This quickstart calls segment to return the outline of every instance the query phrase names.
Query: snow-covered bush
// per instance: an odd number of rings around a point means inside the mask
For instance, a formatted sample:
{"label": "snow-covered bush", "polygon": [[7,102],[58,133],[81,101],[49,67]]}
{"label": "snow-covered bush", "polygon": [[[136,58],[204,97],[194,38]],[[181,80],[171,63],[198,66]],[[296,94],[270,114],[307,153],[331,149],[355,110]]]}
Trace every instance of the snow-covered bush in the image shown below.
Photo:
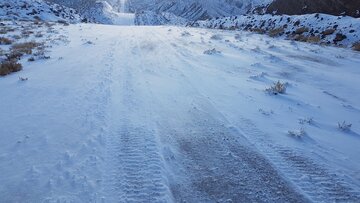
{"label": "snow-covered bush", "polygon": [[19,75],[19,81],[27,81],[29,79],[25,77],[20,77]]}
{"label": "snow-covered bush", "polygon": [[218,34],[215,34],[211,36],[210,39],[215,40],[221,40],[224,38],[222,36]]}
{"label": "snow-covered bush", "polygon": [[214,48],[213,49],[207,50],[203,52],[204,54],[209,55],[221,54],[222,53]]}
{"label": "snow-covered bush", "polygon": [[303,125],[304,124],[309,124],[309,125],[313,123],[314,122],[312,117],[308,118],[301,118],[299,119],[299,123]]}
{"label": "snow-covered bush", "polygon": [[352,124],[346,123],[344,120],[341,124],[341,122],[338,122],[338,128],[343,131],[350,131],[352,126]]}
{"label": "snow-covered bush", "polygon": [[285,94],[286,92],[287,83],[283,83],[279,81],[275,83],[270,87],[265,89],[266,92],[268,93],[277,95],[278,94]]}
{"label": "snow-covered bush", "polygon": [[181,36],[185,37],[188,36],[192,36],[189,32],[185,31],[181,33]]}
{"label": "snow-covered bush", "polygon": [[300,130],[296,130],[290,131],[289,129],[288,134],[289,135],[295,137],[300,138],[306,135],[305,129],[303,128],[298,129]]}
{"label": "snow-covered bush", "polygon": [[270,110],[268,111],[261,108],[258,110],[261,114],[262,114],[266,116],[270,116],[270,115],[274,114],[273,110]]}

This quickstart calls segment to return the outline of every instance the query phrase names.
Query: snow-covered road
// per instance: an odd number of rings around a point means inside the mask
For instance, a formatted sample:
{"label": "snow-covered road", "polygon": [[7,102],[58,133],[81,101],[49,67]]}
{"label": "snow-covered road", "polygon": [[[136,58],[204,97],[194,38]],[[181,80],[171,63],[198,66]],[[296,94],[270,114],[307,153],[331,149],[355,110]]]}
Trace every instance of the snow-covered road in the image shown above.
{"label": "snow-covered road", "polygon": [[[27,63],[23,71],[0,79],[0,182],[0,202],[280,202],[358,202],[360,198],[360,134],[360,97],[359,93],[360,55],[349,50],[282,41],[244,32],[222,31],[173,27],[123,27],[99,25],[70,25],[63,32],[70,42],[52,47],[51,60]],[[269,95],[263,91],[278,80],[288,83],[286,95]],[[343,132],[337,128],[337,123],[344,121],[354,124],[349,132]],[[293,137],[287,132],[301,129],[305,131],[301,138]],[[28,81],[18,81],[18,76],[29,77]]]}

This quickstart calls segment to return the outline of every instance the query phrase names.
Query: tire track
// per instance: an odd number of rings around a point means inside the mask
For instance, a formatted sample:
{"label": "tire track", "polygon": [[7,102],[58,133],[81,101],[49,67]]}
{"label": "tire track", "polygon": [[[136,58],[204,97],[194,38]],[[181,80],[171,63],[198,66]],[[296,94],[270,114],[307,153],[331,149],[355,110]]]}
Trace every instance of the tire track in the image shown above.
{"label": "tire track", "polygon": [[275,144],[266,138],[266,134],[262,132],[249,120],[243,118],[239,124],[237,124],[241,129],[242,132],[260,149],[279,170],[309,196],[313,201],[320,202],[358,202],[360,198],[360,193],[357,186],[347,183],[335,173],[328,171],[325,166],[323,166],[291,149],[281,146]]}
{"label": "tire track", "polygon": [[[265,155],[277,169],[312,200],[318,202],[358,202],[360,198],[360,195],[358,187],[341,179],[337,174],[327,170],[326,167],[316,163],[312,160],[290,149],[272,144],[273,142],[267,139],[266,134],[260,131],[250,120],[241,117],[241,122],[237,122],[234,128],[235,131],[238,131],[239,136],[243,135]],[[196,74],[196,72],[188,58],[181,57],[185,54],[180,49],[178,58],[184,62],[190,70],[192,74]],[[198,95],[200,95],[212,105],[214,105],[214,111],[216,112],[227,121],[226,116],[218,109],[210,99],[199,92]],[[187,51],[188,47],[177,47],[174,51],[181,48]],[[180,74],[186,77],[186,75],[183,70]],[[227,124],[231,126],[234,125],[228,121]],[[189,82],[191,85],[191,80],[187,79]],[[175,49],[169,46],[169,49]],[[198,59],[194,58],[194,62]],[[167,39],[168,42],[171,39]]]}
{"label": "tire track", "polygon": [[[141,55],[132,54],[133,58],[126,57],[126,54],[132,55],[131,51],[140,53],[140,47],[135,50],[130,47],[136,42],[130,41],[125,46],[118,46],[129,53],[123,53],[115,58],[122,65],[118,67],[114,76],[114,85],[112,89],[112,108],[110,109],[111,115],[107,146],[108,156],[108,169],[112,172],[108,179],[109,184],[108,193],[110,202],[169,202],[168,190],[166,183],[166,179],[163,172],[164,168],[156,139],[156,130],[153,126],[147,100],[143,99],[146,92],[140,77],[138,68],[141,67]],[[137,69],[131,68],[136,67]]]}
{"label": "tire track", "polygon": [[[158,124],[160,132],[164,140],[168,140],[170,146],[176,146],[172,151],[178,151],[167,157],[169,167],[176,172],[176,167],[181,167],[180,172],[174,174],[175,178],[170,187],[176,202],[265,202],[306,202],[307,200],[290,186],[264,157],[251,148],[250,144],[242,136],[239,132],[228,127],[227,121],[222,118],[220,113],[211,103],[192,83],[183,71],[176,68],[163,71],[164,64],[159,64],[158,72],[165,74],[171,81],[172,77],[182,79],[174,81],[178,85],[171,90],[174,92],[164,92],[168,95],[164,98],[158,97],[156,103],[166,109],[157,109],[162,118]],[[170,59],[169,55],[164,55],[162,59],[165,63],[178,64]],[[163,36],[156,36],[157,44],[165,45]],[[178,54],[170,47],[161,47],[162,50],[173,50],[166,54]],[[180,120],[166,119],[169,114],[174,116]],[[173,106],[168,105],[169,101],[177,101],[177,105]],[[158,89],[154,89],[154,95],[162,96]],[[179,181],[176,177],[186,176],[185,181]],[[182,65],[184,59],[179,56]],[[187,95],[182,97],[177,95]]]}

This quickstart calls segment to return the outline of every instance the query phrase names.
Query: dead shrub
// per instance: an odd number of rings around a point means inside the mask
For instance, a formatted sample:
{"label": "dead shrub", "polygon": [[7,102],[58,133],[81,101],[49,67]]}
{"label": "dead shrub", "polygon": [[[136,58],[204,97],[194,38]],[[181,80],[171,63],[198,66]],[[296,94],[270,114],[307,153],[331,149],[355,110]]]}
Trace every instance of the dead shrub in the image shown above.
{"label": "dead shrub", "polygon": [[31,41],[33,42],[27,42],[23,43],[13,44],[11,48],[12,51],[21,53],[26,54],[32,54],[32,50],[37,47],[41,45],[40,43],[35,42]]}
{"label": "dead shrub", "polygon": [[284,28],[282,27],[278,28],[271,29],[268,33],[268,35],[271,37],[275,37],[280,35],[284,33]]}
{"label": "dead shrub", "polygon": [[278,94],[285,94],[286,92],[287,83],[283,83],[279,81],[275,83],[270,87],[264,90],[268,93],[277,95]]}
{"label": "dead shrub", "polygon": [[301,27],[295,30],[295,34],[302,34],[309,31],[309,28],[305,27]]}
{"label": "dead shrub", "polygon": [[23,55],[24,54],[16,51],[11,51],[11,52],[6,54],[7,60],[10,61],[15,61],[20,60]]}
{"label": "dead shrub", "polygon": [[0,37],[0,45],[8,45],[12,44],[12,40],[11,40],[8,38],[4,37]]}
{"label": "dead shrub", "polygon": [[327,29],[322,32],[321,33],[321,34],[326,35],[330,35],[334,33],[335,31],[335,29],[331,28],[332,29]]}
{"label": "dead shrub", "polygon": [[308,38],[305,36],[301,34],[296,34],[298,35],[295,35],[293,39],[296,41],[306,42]]}
{"label": "dead shrub", "polygon": [[352,49],[356,51],[360,51],[360,41],[358,42],[357,42],[352,45]]}
{"label": "dead shrub", "polygon": [[1,63],[0,68],[0,76],[4,76],[14,72],[18,72],[18,71],[22,70],[22,65],[16,61],[5,61]]}
{"label": "dead shrub", "polygon": [[264,34],[266,31],[264,29],[258,28],[250,28],[249,30],[256,33],[260,34]]}
{"label": "dead shrub", "polygon": [[9,32],[13,32],[16,30],[14,28],[4,27],[3,26],[0,30],[0,34],[7,34]]}
{"label": "dead shrub", "polygon": [[22,39],[21,38],[21,36],[19,35],[13,35],[12,38],[16,40]]}
{"label": "dead shrub", "polygon": [[312,43],[319,43],[321,39],[320,36],[310,36],[307,38],[307,42]]}
{"label": "dead shrub", "polygon": [[69,26],[70,25],[67,21],[63,20],[60,20],[56,21],[60,24],[61,24],[65,26]]}
{"label": "dead shrub", "polygon": [[300,138],[305,136],[306,134],[306,132],[304,128],[300,128],[299,130],[290,130],[288,131],[288,135],[292,136],[293,137]]}
{"label": "dead shrub", "polygon": [[43,37],[43,34],[39,32],[40,33],[35,34],[36,39],[37,38],[39,38]]}
{"label": "dead shrub", "polygon": [[338,130],[339,128],[342,132],[343,131],[347,132],[351,130],[352,124],[348,123],[347,124],[344,120],[341,124],[341,122],[338,122]]}

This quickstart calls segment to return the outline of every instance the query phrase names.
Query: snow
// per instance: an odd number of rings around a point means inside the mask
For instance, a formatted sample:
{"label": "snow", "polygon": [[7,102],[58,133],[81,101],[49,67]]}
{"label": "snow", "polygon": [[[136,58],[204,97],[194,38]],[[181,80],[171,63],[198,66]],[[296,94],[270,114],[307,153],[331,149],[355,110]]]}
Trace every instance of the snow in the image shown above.
{"label": "snow", "polygon": [[4,0],[0,0],[0,19],[5,20],[34,20],[37,16],[40,20],[49,21],[65,20],[73,23],[82,21],[80,15],[73,9],[69,8],[56,4],[51,4],[42,0],[10,0],[12,1]]}
{"label": "snow", "polygon": [[178,0],[174,1],[144,0],[128,0],[127,3],[130,11],[135,12],[151,11],[157,13],[171,13],[175,15],[192,21],[201,19],[203,20],[208,18],[238,15],[244,14],[253,9],[259,6],[265,6],[271,3],[272,0],[212,0]]}
{"label": "snow", "polygon": [[[359,75],[360,54],[348,49],[321,46],[278,39],[243,31],[231,31],[165,26],[152,27],[142,26],[117,26],[90,24],[76,24],[68,26],[55,25],[55,30],[66,39],[54,42],[48,40],[50,59],[31,62],[23,59],[24,70],[0,78],[0,187],[0,202],[231,202],[305,202],[309,200],[319,202],[357,202],[360,197],[360,147],[360,114]],[[286,84],[286,92],[282,94],[269,94],[265,90],[278,81]],[[352,126],[347,132],[337,128],[344,121]],[[22,82],[19,77],[29,78]],[[5,50],[7,45],[0,45]]]}

